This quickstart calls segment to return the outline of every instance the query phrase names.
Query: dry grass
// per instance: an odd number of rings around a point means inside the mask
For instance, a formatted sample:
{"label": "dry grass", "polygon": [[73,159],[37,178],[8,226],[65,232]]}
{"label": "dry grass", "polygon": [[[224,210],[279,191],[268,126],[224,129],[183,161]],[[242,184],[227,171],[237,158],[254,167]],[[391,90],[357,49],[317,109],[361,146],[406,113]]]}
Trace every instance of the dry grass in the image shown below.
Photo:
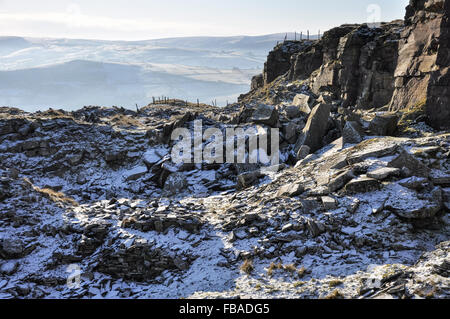
{"label": "dry grass", "polygon": [[139,127],[141,126],[141,122],[140,122],[136,119],[127,115],[119,114],[117,114],[110,118],[110,121],[115,125],[125,127]]}
{"label": "dry grass", "polygon": [[281,262],[280,262],[277,264],[276,264],[273,262],[272,262],[269,267],[267,271],[267,274],[270,278],[273,274],[273,271],[277,269],[280,270],[284,267],[283,266]]}
{"label": "dry grass", "polygon": [[425,283],[421,281],[417,282],[420,283],[424,285],[424,287],[416,290],[414,293],[423,298],[430,299],[434,299],[439,294],[440,290],[437,286],[435,282],[433,280],[429,280],[431,281]]}
{"label": "dry grass", "polygon": [[306,282],[302,281],[297,281],[293,283],[293,287],[296,288],[297,288],[304,285]]}
{"label": "dry grass", "polygon": [[410,130],[409,125],[411,125],[418,118],[422,116],[426,115],[426,107],[427,101],[425,97],[424,99],[420,101],[414,105],[403,111],[403,113],[400,119],[399,120],[398,124],[400,132],[404,133],[408,133]]}
{"label": "dry grass", "polygon": [[294,264],[284,265],[281,262],[277,263],[272,262],[268,268],[267,271],[267,276],[272,277],[274,271],[277,270],[282,270],[288,272],[293,275],[297,273],[298,278],[302,278],[305,274],[306,272],[306,268],[302,267],[298,269],[297,268]]}
{"label": "dry grass", "polygon": [[253,261],[248,259],[247,261],[246,259],[240,268],[240,270],[249,275],[253,272],[254,268],[253,263]]}
{"label": "dry grass", "polygon": [[127,228],[137,223],[137,219],[135,217],[131,217],[129,218],[125,218],[121,223],[121,227],[123,228]]}
{"label": "dry grass", "polygon": [[344,297],[340,291],[341,290],[336,289],[333,291],[328,295],[323,298],[324,299],[343,299]]}
{"label": "dry grass", "polygon": [[43,196],[56,203],[60,203],[69,204],[73,206],[79,206],[78,202],[71,198],[66,196],[64,193],[55,191],[55,190],[48,188],[44,188],[42,189],[38,187],[33,185],[29,179],[25,178],[24,177],[24,181],[35,191],[43,195]]}
{"label": "dry grass", "polygon": [[329,286],[333,288],[342,284],[343,284],[343,281],[339,279],[334,279],[328,282]]}
{"label": "dry grass", "polygon": [[297,270],[297,274],[299,278],[301,278],[305,275],[307,270],[306,269],[306,268],[302,266],[302,267]]}
{"label": "dry grass", "polygon": [[297,270],[296,266],[293,264],[288,264],[290,265],[286,265],[284,266],[284,270],[285,270],[291,273],[295,273]]}

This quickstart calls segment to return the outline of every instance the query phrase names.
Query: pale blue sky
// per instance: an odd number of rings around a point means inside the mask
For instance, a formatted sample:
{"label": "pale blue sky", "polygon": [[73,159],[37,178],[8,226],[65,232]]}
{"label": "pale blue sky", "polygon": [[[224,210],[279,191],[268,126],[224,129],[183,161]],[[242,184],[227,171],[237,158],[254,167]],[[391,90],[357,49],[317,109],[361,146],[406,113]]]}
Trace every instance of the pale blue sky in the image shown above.
{"label": "pale blue sky", "polygon": [[43,37],[55,37],[120,40],[137,40],[167,37],[190,36],[258,35],[282,32],[305,31],[309,29],[313,33],[326,30],[344,23],[359,23],[376,20],[389,21],[403,18],[408,0],[246,0],[167,0],[161,1],[143,0],[0,0],[0,35],[9,35]]}

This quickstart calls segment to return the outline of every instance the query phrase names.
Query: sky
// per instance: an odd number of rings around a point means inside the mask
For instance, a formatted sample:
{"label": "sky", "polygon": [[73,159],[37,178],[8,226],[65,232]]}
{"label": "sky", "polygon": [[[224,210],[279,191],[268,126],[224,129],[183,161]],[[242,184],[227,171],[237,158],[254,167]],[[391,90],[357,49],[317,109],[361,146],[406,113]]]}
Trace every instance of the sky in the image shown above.
{"label": "sky", "polygon": [[229,0],[65,0],[0,0],[0,36],[14,36],[116,40],[141,40],[174,37],[195,36],[215,36],[258,35],[310,30],[312,35],[346,23],[355,23],[389,21],[403,18],[408,0]]}

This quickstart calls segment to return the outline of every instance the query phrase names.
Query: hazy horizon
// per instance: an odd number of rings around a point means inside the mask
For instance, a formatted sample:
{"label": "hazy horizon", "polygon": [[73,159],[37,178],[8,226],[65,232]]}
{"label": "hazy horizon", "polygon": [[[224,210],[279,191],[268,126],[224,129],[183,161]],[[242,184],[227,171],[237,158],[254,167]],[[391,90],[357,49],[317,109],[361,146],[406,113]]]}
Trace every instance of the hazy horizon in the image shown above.
{"label": "hazy horizon", "polygon": [[131,41],[139,41],[186,37],[203,37],[258,36],[290,32],[305,32],[310,29],[311,34],[323,33],[333,27],[347,23],[360,23],[378,21],[389,21],[403,18],[408,0],[393,1],[385,0],[349,0],[337,3],[331,0],[325,0],[313,2],[300,0],[281,0],[277,2],[250,0],[246,1],[230,0],[225,3],[216,1],[194,0],[188,2],[180,0],[160,1],[128,0],[117,0],[113,2],[104,0],[91,1],[83,0],[45,0],[33,2],[22,0],[0,0],[0,36],[11,36],[41,38]]}
{"label": "hazy horizon", "polygon": [[238,96],[249,91],[252,76],[261,73],[269,51],[288,34],[288,39],[294,39],[294,32],[306,34],[309,29],[311,37],[346,23],[362,23],[385,22],[403,18],[408,0],[348,0],[344,2],[331,1],[281,0],[276,2],[265,0],[230,1],[184,0],[151,1],[147,0],[90,0],[43,0],[37,1],[15,0],[0,0],[0,105],[15,106],[30,110],[44,109],[48,107],[74,109],[86,105],[123,106],[135,109],[135,104],[146,105],[155,97],[163,96],[207,103],[215,101],[220,105],[235,102]]}

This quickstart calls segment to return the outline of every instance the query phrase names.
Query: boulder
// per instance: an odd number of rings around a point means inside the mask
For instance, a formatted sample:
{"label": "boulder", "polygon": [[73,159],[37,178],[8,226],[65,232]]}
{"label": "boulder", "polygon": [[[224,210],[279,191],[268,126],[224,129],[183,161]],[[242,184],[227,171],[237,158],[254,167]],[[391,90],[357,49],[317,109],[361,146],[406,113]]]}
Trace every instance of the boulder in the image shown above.
{"label": "boulder", "polygon": [[446,186],[450,186],[450,174],[448,173],[443,173],[439,171],[437,172],[433,171],[430,175],[432,181],[434,185],[437,185],[445,187]]}
{"label": "boulder", "polygon": [[254,76],[251,81],[251,90],[255,90],[264,86],[264,78],[263,74],[259,74],[255,76]]}
{"label": "boulder", "polygon": [[316,237],[320,235],[326,231],[325,226],[321,223],[311,219],[308,219],[306,223],[307,228],[312,236],[312,237]]}
{"label": "boulder", "polygon": [[144,165],[142,166],[137,166],[132,169],[128,171],[126,171],[124,175],[125,181],[134,181],[140,178],[146,174],[148,170],[147,168],[148,167]]}
{"label": "boulder", "polygon": [[123,152],[117,151],[107,151],[106,153],[105,151],[104,157],[105,161],[109,163],[116,162],[121,162],[125,159],[125,155]]}
{"label": "boulder", "polygon": [[329,181],[326,186],[327,186],[330,192],[335,192],[342,188],[350,181],[355,177],[352,169],[347,169],[334,175]]}
{"label": "boulder", "polygon": [[362,128],[359,124],[359,123],[352,121],[347,121],[343,129],[342,135],[343,137],[343,145],[348,144],[358,144],[363,141],[363,139],[364,133]]}
{"label": "boulder", "polygon": [[296,95],[293,101],[293,106],[297,107],[298,110],[303,113],[307,115],[311,114],[311,108],[314,102],[314,99],[309,95],[301,93]]}
{"label": "boulder", "polygon": [[321,199],[323,205],[326,211],[327,210],[332,210],[337,208],[337,204],[335,199],[331,197],[327,196],[322,196]]}
{"label": "boulder", "polygon": [[25,247],[23,243],[20,239],[16,238],[6,238],[0,241],[0,255],[3,255],[5,259],[9,259],[22,258],[24,254],[25,248]]}
{"label": "boulder", "polygon": [[386,179],[391,176],[400,176],[401,172],[402,171],[398,168],[388,167],[383,167],[367,173],[367,176],[381,181]]}
{"label": "boulder", "polygon": [[309,116],[307,123],[302,133],[297,142],[295,150],[298,151],[302,145],[306,145],[310,147],[311,152],[315,152],[323,146],[323,139],[326,134],[328,126],[328,121],[330,113],[331,107],[329,104],[319,104],[314,108]]}
{"label": "boulder", "polygon": [[295,164],[295,168],[298,169],[299,169],[303,166],[319,158],[317,155],[313,154],[308,154],[304,159],[300,160]]}
{"label": "boulder", "polygon": [[435,189],[428,198],[423,199],[419,199],[416,195],[416,193],[411,191],[408,193],[396,194],[392,194],[386,202],[385,204],[385,208],[393,212],[399,216],[408,219],[422,219],[434,217],[441,209],[443,205],[442,200],[442,191]]}
{"label": "boulder", "polygon": [[290,122],[283,126],[283,131],[284,137],[288,143],[295,143],[297,139],[299,130],[297,125],[294,123]]}
{"label": "boulder", "polygon": [[374,191],[379,190],[381,186],[381,183],[377,180],[366,176],[362,176],[354,179],[345,185],[345,193],[350,194],[362,193]]}
{"label": "boulder", "polygon": [[119,249],[113,247],[109,247],[102,251],[99,258],[101,261],[93,270],[110,275],[114,277],[137,282],[148,281],[157,277],[165,270],[173,270],[178,269],[173,260],[178,256],[169,255],[169,252],[157,247],[155,243],[146,240],[141,238],[135,239],[127,239],[120,244]]}
{"label": "boulder", "polygon": [[149,167],[150,167],[159,162],[164,157],[168,154],[168,150],[167,149],[163,147],[158,147],[160,148],[149,148],[143,155],[143,160],[145,164]]}
{"label": "boulder", "polygon": [[16,261],[8,261],[0,265],[0,274],[8,276],[13,275],[17,270],[19,266],[19,263]]}
{"label": "boulder", "polygon": [[10,188],[10,180],[6,178],[0,178],[0,201],[1,201],[9,197],[11,197]]}
{"label": "boulder", "polygon": [[284,111],[285,111],[286,117],[289,119],[293,119],[301,117],[302,113],[299,108],[300,107],[294,106],[287,106]]}
{"label": "boulder", "polygon": [[407,178],[400,181],[399,182],[400,185],[407,188],[414,190],[419,191],[425,188],[428,184],[428,179],[426,178],[413,176],[408,178]]}
{"label": "boulder", "polygon": [[430,173],[430,169],[426,166],[420,161],[412,155],[408,153],[405,149],[401,149],[400,154],[394,159],[388,163],[388,166],[402,169],[406,168],[410,171],[412,175],[422,177],[428,177]]}
{"label": "boulder", "polygon": [[374,135],[381,136],[394,136],[396,132],[399,119],[397,115],[390,113],[385,114],[377,114],[374,119],[370,121],[369,128],[370,133]]}
{"label": "boulder", "polygon": [[291,183],[293,184],[288,184],[281,187],[278,191],[276,195],[276,197],[282,197],[286,196],[288,197],[292,197],[300,195],[304,192],[304,188],[301,184],[295,183]]}
{"label": "boulder", "polygon": [[248,172],[238,175],[237,180],[237,184],[236,189],[241,190],[247,188],[253,185],[262,175],[260,171],[256,170],[257,171]]}
{"label": "boulder", "polygon": [[251,116],[250,121],[251,121],[257,124],[264,124],[273,127],[274,125],[275,127],[278,122],[278,113],[274,106],[267,105],[263,104],[258,104],[255,108]]}

